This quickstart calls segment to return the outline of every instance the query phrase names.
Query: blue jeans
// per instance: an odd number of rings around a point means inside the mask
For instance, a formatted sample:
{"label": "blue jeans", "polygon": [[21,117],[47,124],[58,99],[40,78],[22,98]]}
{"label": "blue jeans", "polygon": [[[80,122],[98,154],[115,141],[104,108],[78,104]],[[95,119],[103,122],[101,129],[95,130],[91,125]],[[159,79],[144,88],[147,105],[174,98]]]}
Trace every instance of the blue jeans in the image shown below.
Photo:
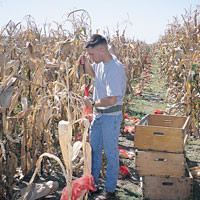
{"label": "blue jeans", "polygon": [[98,118],[94,119],[91,125],[90,136],[90,143],[92,150],[92,175],[94,176],[95,182],[97,185],[100,173],[101,167],[102,153],[102,149],[104,146],[104,151],[107,158],[108,163],[107,164],[106,181],[104,189],[111,192],[114,192],[116,187],[119,173],[119,159],[118,140],[120,132],[120,126],[122,119],[122,114],[115,116],[113,116],[103,115]]}

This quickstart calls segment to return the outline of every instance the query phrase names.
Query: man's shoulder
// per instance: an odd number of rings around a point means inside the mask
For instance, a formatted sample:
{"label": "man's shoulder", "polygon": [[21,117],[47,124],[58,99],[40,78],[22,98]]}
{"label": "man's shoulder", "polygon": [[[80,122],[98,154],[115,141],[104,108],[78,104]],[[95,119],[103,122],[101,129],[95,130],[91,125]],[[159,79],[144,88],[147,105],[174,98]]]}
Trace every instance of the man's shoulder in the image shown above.
{"label": "man's shoulder", "polygon": [[114,62],[115,63],[114,66],[115,67],[120,71],[125,71],[125,69],[122,63],[117,59],[115,59]]}
{"label": "man's shoulder", "polygon": [[118,60],[114,60],[107,70],[107,76],[116,77],[116,78],[119,77],[125,77],[125,69],[122,63]]}

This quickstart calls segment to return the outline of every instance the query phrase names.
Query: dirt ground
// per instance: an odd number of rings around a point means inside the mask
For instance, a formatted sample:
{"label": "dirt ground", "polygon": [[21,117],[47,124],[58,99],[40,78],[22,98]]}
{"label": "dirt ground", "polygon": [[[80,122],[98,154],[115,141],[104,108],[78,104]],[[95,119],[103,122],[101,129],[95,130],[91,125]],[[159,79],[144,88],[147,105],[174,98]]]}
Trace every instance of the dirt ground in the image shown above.
{"label": "dirt ground", "polygon": [[[120,165],[124,165],[127,166],[130,171],[131,175],[131,177],[122,179],[120,180],[119,178],[116,190],[116,195],[115,199],[124,200],[142,199],[142,192],[140,186],[140,180],[139,176],[136,175],[135,170],[135,157],[132,158],[134,159],[130,159],[120,158]],[[40,172],[33,181],[37,183],[46,182],[50,180],[59,182],[59,187],[57,191],[52,194],[42,198],[39,199],[41,200],[43,199],[48,200],[58,200],[60,199],[63,187],[65,187],[65,180],[63,176],[60,168],[53,166],[48,175],[45,171],[41,176]],[[124,149],[130,151],[134,153],[134,134],[122,135],[122,133],[119,139],[119,146]],[[19,189],[25,187],[28,183],[30,176],[25,178],[22,182],[17,183],[13,199],[18,199],[22,200]],[[103,188],[105,177],[101,172],[100,180],[100,184]],[[88,199],[90,200],[95,199],[95,195],[91,196]],[[78,178],[77,177],[74,173],[74,179]],[[81,177],[81,172],[80,175]]]}
{"label": "dirt ground", "polygon": [[[118,180],[116,191],[116,195],[115,200],[143,200],[142,194],[142,190],[140,186],[140,177],[136,174],[135,167],[135,156],[133,160],[122,158],[120,158],[120,164],[128,167],[131,174],[131,178],[126,178],[122,180]],[[65,181],[61,171],[59,167],[55,168],[49,173],[51,174],[43,173],[42,177],[41,175],[36,176],[35,182],[39,183],[40,182],[51,180],[59,182],[59,189],[52,194],[40,199],[49,200],[60,200],[62,190],[65,185]],[[190,167],[196,166],[200,166],[200,159],[199,155],[200,149],[200,139],[193,136],[190,136],[186,150],[187,162]],[[134,134],[120,135],[119,142],[119,146],[126,150],[130,151],[135,152],[134,145]],[[200,200],[200,180],[194,178],[193,185],[193,200]],[[19,199],[21,200],[18,187],[16,187],[15,195],[12,199]],[[23,187],[27,182],[29,178],[27,177],[24,181],[18,184],[18,186]],[[100,184],[103,187],[105,178],[101,173]],[[95,199],[95,195],[94,195],[88,199],[90,200]],[[76,179],[75,175],[73,179]]]}
{"label": "dirt ground", "polygon": [[[135,170],[135,159],[131,159],[120,158],[120,164],[128,167],[130,171],[131,175],[131,177],[127,178],[122,179],[124,180],[118,180],[118,182],[116,190],[116,197],[113,199],[125,200],[142,199],[142,192],[140,186],[140,178],[136,175]],[[40,198],[40,200],[44,199],[47,200],[56,200],[60,199],[62,190],[65,185],[65,181],[61,171],[58,166],[57,170],[55,166],[50,173],[50,174],[45,173],[37,175],[34,182],[38,183],[50,180],[57,181],[59,184],[59,189],[55,192],[54,193],[43,198]],[[129,134],[125,136],[121,135],[119,139],[119,146],[126,150],[134,152],[134,136],[133,134]],[[22,200],[20,196],[19,188],[25,187],[30,177],[25,178],[23,182],[16,184],[18,185],[15,189],[15,194],[14,199],[18,199]],[[100,181],[100,185],[103,187],[105,179],[105,175],[101,174]],[[90,200],[95,199],[95,195],[91,196],[93,197],[89,197]],[[74,179],[78,178],[74,176]]]}

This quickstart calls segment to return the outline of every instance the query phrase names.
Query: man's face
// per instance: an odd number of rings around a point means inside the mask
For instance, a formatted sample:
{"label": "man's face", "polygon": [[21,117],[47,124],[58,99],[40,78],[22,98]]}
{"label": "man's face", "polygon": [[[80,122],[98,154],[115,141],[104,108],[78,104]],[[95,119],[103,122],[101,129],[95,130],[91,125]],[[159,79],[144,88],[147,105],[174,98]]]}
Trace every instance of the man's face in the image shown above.
{"label": "man's face", "polygon": [[101,49],[103,47],[99,46],[94,46],[96,47],[88,47],[87,50],[89,56],[92,61],[98,64],[98,63],[102,62]]}

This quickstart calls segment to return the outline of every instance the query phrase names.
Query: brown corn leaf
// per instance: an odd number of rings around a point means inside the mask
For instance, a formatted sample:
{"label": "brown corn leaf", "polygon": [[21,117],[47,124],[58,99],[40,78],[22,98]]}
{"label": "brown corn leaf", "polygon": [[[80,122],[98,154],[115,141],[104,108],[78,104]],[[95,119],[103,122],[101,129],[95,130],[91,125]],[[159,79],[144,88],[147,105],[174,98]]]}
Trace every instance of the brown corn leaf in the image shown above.
{"label": "brown corn leaf", "polygon": [[195,52],[193,56],[191,62],[192,60],[193,65],[195,63],[199,60],[199,52]]}
{"label": "brown corn leaf", "polygon": [[68,177],[67,183],[68,193],[68,198],[71,199],[72,193],[71,185],[72,177],[72,159],[73,149],[71,144],[72,140],[72,123],[71,123],[68,121],[61,120],[58,125],[59,139],[60,144],[63,158],[65,163],[67,173]]}
{"label": "brown corn leaf", "polygon": [[72,124],[70,122],[62,120],[63,121],[60,121],[58,125],[59,139],[60,144],[63,158],[65,163],[66,168],[69,168],[70,164],[68,163],[72,160],[68,160],[69,156],[67,155],[69,154],[68,149],[68,144],[71,144],[72,140]]}
{"label": "brown corn leaf", "polygon": [[39,158],[36,163],[36,167],[33,175],[30,180],[25,192],[23,199],[24,200],[28,200],[27,198],[30,191],[31,187],[36,175],[39,171],[41,166],[41,163],[43,159],[43,157],[47,157],[52,158],[57,161],[59,165],[60,165],[63,172],[64,176],[67,182],[67,176],[64,166],[58,157],[52,154],[48,153],[43,153]]}
{"label": "brown corn leaf", "polygon": [[4,70],[1,69],[4,67],[6,58],[5,54],[0,53],[0,72]]}
{"label": "brown corn leaf", "polygon": [[9,68],[14,68],[13,71],[13,72],[17,72],[20,64],[20,61],[18,60],[13,60],[9,61],[6,65],[6,70],[11,69]]}
{"label": "brown corn leaf", "polygon": [[18,159],[17,159],[16,155],[12,152],[10,152],[8,157],[7,164],[7,172],[8,172],[10,176],[9,179],[13,179],[14,176],[16,172]]}
{"label": "brown corn leaf", "polygon": [[15,93],[16,94],[12,97],[11,104],[10,104],[8,116],[10,116],[18,100],[19,96],[20,95],[23,88],[23,85],[21,85],[17,90]]}
{"label": "brown corn leaf", "polygon": [[91,161],[92,163],[91,152],[91,147],[89,143],[87,142],[86,141],[84,148],[83,146],[84,161],[84,167],[83,174],[86,175],[91,174],[91,168],[92,164]]}
{"label": "brown corn leaf", "polygon": [[7,84],[8,85],[4,85],[6,86],[0,88],[0,106],[2,106],[4,108],[8,108],[10,105],[14,89],[16,82],[17,84],[17,79],[15,78],[11,78]]}
{"label": "brown corn leaf", "polygon": [[53,111],[53,107],[51,106],[45,105],[44,108],[45,110],[43,122],[45,127],[46,126],[49,120],[52,116]]}

